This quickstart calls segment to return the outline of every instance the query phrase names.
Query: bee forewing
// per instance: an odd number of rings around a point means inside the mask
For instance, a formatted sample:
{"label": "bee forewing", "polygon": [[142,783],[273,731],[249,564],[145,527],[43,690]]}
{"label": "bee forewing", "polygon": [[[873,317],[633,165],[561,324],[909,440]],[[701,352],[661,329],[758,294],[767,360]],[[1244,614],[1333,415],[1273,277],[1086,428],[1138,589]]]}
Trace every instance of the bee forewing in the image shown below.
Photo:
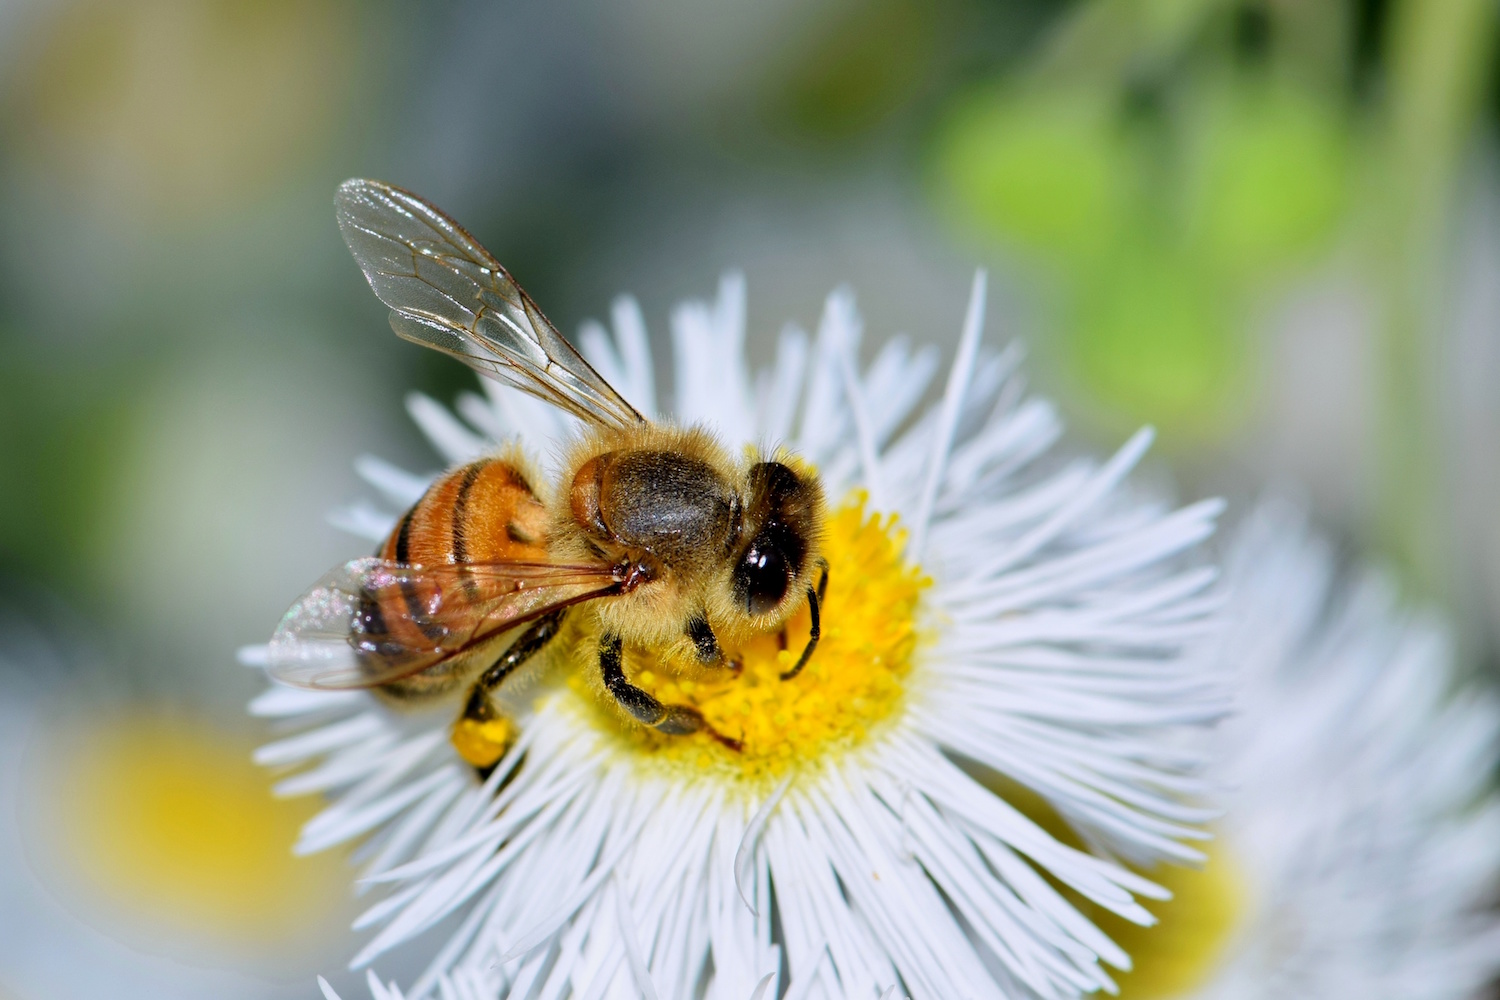
{"label": "bee forewing", "polygon": [[622,579],[609,566],[521,562],[504,562],[414,567],[375,558],[356,559],[324,576],[288,609],[269,644],[268,668],[273,677],[287,684],[322,689],[375,688],[431,668],[513,627],[557,609],[619,591]]}
{"label": "bee forewing", "polygon": [[435,207],[407,191],[376,181],[356,179],[343,182],[335,197],[336,214],[343,237],[378,297],[393,310],[390,322],[399,336],[454,356],[482,374],[510,384],[599,426],[624,427],[641,422],[644,418],[597,373],[547,319],[499,263],[458,224]]}

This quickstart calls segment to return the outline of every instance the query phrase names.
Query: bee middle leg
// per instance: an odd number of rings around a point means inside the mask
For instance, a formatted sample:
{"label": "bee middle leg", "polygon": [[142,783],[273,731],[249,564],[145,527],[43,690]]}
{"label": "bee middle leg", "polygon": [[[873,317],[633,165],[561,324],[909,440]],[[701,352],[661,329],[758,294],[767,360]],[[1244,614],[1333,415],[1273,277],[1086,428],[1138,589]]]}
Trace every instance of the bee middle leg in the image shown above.
{"label": "bee middle leg", "polygon": [[498,660],[483,672],[473,685],[463,711],[453,728],[452,741],[459,755],[484,775],[497,763],[514,742],[517,732],[513,722],[495,709],[490,696],[508,677],[544,648],[560,631],[564,611],[559,610],[536,620],[508,647]]}
{"label": "bee middle leg", "polygon": [[705,616],[701,614],[689,620],[685,629],[686,636],[691,641],[700,664],[706,667],[726,668],[737,676],[743,668],[743,662],[739,656],[727,658]]}
{"label": "bee middle leg", "polygon": [[693,644],[699,663],[705,666],[720,666],[724,664],[724,653],[706,617],[700,614],[688,620],[685,630],[686,635]]}
{"label": "bee middle leg", "polygon": [[603,680],[607,690],[633,718],[667,735],[687,735],[701,730],[706,732],[720,742],[736,751],[742,749],[740,741],[723,735],[714,730],[696,709],[679,705],[664,705],[648,692],[630,683],[623,670],[622,641],[618,634],[606,633],[600,640],[599,659]]}

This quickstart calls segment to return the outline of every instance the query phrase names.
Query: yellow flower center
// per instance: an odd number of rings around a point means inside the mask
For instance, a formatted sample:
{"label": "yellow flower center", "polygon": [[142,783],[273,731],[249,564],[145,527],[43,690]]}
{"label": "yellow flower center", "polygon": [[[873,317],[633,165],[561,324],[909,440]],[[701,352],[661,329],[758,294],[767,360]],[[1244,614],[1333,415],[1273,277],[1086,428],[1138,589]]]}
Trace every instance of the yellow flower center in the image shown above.
{"label": "yellow flower center", "polygon": [[637,753],[674,767],[716,771],[751,780],[778,777],[799,763],[859,744],[900,708],[919,636],[916,620],[920,593],[931,581],[901,558],[905,536],[894,516],[866,515],[863,496],[857,496],[831,515],[822,548],[830,566],[828,584],[820,615],[822,635],[815,653],[798,677],[783,681],[780,676],[795,664],[809,638],[810,614],[806,606],[778,633],[759,636],[739,650],[725,651],[742,664],[741,670],[690,679],[648,654],[627,653],[626,670],[634,682],[665,704],[694,707],[719,734],[741,742],[737,752],[706,733],[672,737],[624,722],[608,697],[575,674],[569,683],[573,692],[588,698],[590,718]]}

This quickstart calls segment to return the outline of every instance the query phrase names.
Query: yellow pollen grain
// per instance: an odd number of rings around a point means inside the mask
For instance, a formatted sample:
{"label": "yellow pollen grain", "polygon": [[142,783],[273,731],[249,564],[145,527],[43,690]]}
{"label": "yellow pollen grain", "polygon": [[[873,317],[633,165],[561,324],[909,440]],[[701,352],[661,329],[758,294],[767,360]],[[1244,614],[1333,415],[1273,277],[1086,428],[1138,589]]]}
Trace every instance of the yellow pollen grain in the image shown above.
{"label": "yellow pollen grain", "polygon": [[897,528],[895,515],[866,514],[864,497],[858,495],[831,515],[822,550],[829,563],[829,582],[821,610],[822,637],[813,657],[799,676],[783,682],[780,675],[793,666],[809,638],[810,614],[805,606],[786,625],[785,649],[778,633],[760,635],[739,650],[725,651],[744,665],[737,675],[729,671],[690,678],[675,675],[668,664],[627,656],[627,669],[633,681],[664,703],[695,707],[718,733],[742,743],[735,752],[705,733],[673,737],[624,723],[604,695],[576,677],[571,685],[595,700],[594,720],[617,734],[634,751],[668,763],[700,771],[717,770],[752,780],[778,777],[796,765],[856,746],[896,713],[901,704],[918,642],[917,614],[920,595],[931,580],[901,558],[906,533]]}

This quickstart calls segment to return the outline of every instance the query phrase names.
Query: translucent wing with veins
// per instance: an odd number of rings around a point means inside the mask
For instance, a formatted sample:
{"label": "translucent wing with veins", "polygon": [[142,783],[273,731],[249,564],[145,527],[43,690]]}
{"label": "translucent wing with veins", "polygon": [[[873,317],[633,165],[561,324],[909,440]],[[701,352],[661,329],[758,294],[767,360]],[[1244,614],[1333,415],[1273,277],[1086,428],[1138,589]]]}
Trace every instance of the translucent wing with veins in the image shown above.
{"label": "translucent wing with veins", "polygon": [[284,683],[320,689],[371,688],[408,677],[466,653],[511,628],[576,603],[625,591],[630,584],[627,574],[607,566],[514,562],[413,567],[373,557],[351,561],[320,579],[288,610],[269,643],[268,664],[271,675]]}
{"label": "translucent wing with veins", "polygon": [[392,309],[391,324],[397,335],[456,357],[480,373],[524,390],[590,423],[610,427],[627,427],[644,418],[586,362],[493,257],[457,223],[423,199],[399,188],[376,181],[355,178],[341,184],[334,199],[340,232],[377,296]]}

